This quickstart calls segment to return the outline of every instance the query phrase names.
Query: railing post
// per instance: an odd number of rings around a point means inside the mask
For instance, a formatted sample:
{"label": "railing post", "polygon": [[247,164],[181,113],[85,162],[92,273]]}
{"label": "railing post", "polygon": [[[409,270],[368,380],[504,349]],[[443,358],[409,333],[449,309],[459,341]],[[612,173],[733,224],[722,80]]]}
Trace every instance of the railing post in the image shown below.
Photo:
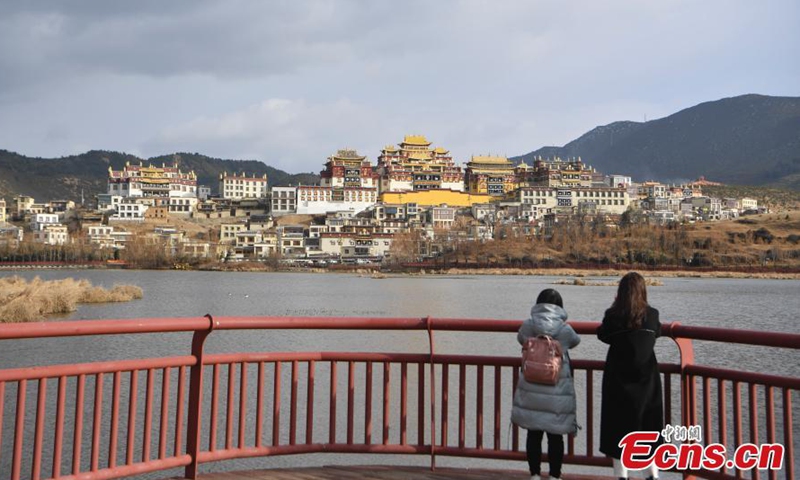
{"label": "railing post", "polygon": [[196,480],[198,471],[198,459],[200,447],[200,436],[201,408],[203,384],[203,369],[204,365],[203,354],[203,347],[206,337],[213,331],[215,324],[211,314],[204,316],[210,320],[208,329],[195,331],[192,340],[192,355],[196,361],[195,365],[191,368],[190,378],[188,414],[187,423],[187,439],[186,452],[191,458],[191,463],[185,467],[184,478]]}
{"label": "railing post", "polygon": [[[679,349],[680,357],[681,397],[681,421],[684,426],[689,427],[697,423],[696,400],[695,383],[693,377],[686,373],[686,367],[694,364],[694,353],[692,340],[687,338],[681,338],[677,336],[674,330],[680,325],[679,322],[673,322],[670,326],[670,335],[676,343]],[[683,471],[683,478],[687,480],[692,480],[696,478],[690,471]]]}
{"label": "railing post", "polygon": [[434,356],[435,346],[433,329],[430,315],[425,320],[429,341],[430,363],[430,389],[431,425],[430,452],[431,471],[434,471],[436,463],[435,454],[436,432],[436,423],[435,406],[436,402],[435,383],[435,373]]}

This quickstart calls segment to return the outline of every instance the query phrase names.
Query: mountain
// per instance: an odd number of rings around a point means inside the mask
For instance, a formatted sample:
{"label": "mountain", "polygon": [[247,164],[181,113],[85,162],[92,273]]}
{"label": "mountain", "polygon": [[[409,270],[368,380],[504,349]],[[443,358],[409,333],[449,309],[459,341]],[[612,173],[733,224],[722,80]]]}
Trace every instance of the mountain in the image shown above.
{"label": "mountain", "polygon": [[663,118],[646,122],[621,121],[598,127],[562,147],[545,147],[513,159],[531,164],[535,157],[581,157],[584,162],[605,173],[630,175],[639,181],[651,179],[667,182],[694,179],[703,176],[710,180],[729,184],[752,185],[768,185],[800,190],[800,97],[774,97],[750,94],[703,103]]}
{"label": "mountain", "polygon": [[127,162],[159,165],[163,163],[171,164],[176,160],[183,171],[193,170],[198,176],[198,184],[210,186],[213,193],[217,193],[219,182],[218,177],[221,172],[242,172],[259,175],[267,174],[270,185],[295,184],[299,183],[312,184],[319,182],[319,175],[304,173],[293,175],[255,160],[226,160],[214,158],[195,153],[178,153],[143,159],[126,153],[94,150],[78,155],[51,159],[27,157],[10,151],[0,150],[0,196],[8,201],[16,195],[21,194],[32,196],[38,201],[65,199],[80,201],[82,193],[88,201],[96,194],[107,192],[108,167],[118,170],[122,169]]}

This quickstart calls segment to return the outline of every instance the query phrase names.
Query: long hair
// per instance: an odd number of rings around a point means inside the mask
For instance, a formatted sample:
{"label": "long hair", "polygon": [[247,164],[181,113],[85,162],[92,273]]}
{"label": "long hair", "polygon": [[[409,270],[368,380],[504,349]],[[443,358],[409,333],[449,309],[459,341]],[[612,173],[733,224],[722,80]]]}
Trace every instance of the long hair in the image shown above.
{"label": "long hair", "polygon": [[544,289],[538,296],[536,302],[537,304],[544,303],[553,304],[563,308],[563,300],[559,292],[554,289]]}
{"label": "long hair", "polygon": [[620,317],[626,320],[628,328],[640,328],[648,307],[645,280],[641,275],[635,272],[630,272],[623,277],[619,283],[617,295],[609,311],[612,315]]}

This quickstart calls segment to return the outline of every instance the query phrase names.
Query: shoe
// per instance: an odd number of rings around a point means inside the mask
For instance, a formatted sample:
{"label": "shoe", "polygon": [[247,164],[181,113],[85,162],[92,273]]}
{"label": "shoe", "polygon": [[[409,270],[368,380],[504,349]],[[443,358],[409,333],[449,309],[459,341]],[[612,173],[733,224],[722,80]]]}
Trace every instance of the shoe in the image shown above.
{"label": "shoe", "polygon": [[530,477],[530,480],[541,480],[541,479],[540,475],[536,474],[535,474]]}

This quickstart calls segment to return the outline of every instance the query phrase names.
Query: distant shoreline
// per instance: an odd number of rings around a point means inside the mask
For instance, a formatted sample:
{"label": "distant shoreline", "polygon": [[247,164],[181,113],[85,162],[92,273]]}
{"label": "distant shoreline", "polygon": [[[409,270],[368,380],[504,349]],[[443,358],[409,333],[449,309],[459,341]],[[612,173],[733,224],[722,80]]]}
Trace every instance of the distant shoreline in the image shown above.
{"label": "distant shoreline", "polygon": [[[650,270],[646,268],[617,269],[613,268],[571,268],[567,267],[557,268],[447,268],[383,271],[379,269],[360,266],[351,268],[272,268],[255,262],[220,264],[210,268],[182,268],[176,270],[191,271],[214,271],[236,273],[246,272],[283,273],[312,273],[316,274],[337,273],[346,273],[381,278],[458,275],[501,275],[524,276],[569,277],[583,278],[588,277],[620,277],[630,271],[639,271],[646,277],[671,278],[712,278],[800,280],[800,272],[772,272],[768,271],[750,272],[723,270]],[[71,265],[57,264],[47,265],[38,263],[34,265],[17,264],[11,265],[0,265],[0,271],[14,272],[52,270],[116,270],[120,268],[82,264]],[[130,270],[149,270],[158,271],[161,269],[138,269],[131,266]]]}
{"label": "distant shoreline", "polygon": [[[800,279],[800,272],[791,273],[773,272],[755,272],[751,273],[745,272],[718,271],[667,270],[627,269],[623,270],[611,269],[582,269],[560,268],[547,269],[537,268],[530,269],[508,268],[465,269],[452,268],[433,272],[427,272],[423,275],[508,275],[531,276],[586,277],[620,277],[630,271],[637,271],[646,277],[673,278],[728,278],[751,279],[777,279],[796,280]],[[412,273],[403,275],[421,275]]]}

